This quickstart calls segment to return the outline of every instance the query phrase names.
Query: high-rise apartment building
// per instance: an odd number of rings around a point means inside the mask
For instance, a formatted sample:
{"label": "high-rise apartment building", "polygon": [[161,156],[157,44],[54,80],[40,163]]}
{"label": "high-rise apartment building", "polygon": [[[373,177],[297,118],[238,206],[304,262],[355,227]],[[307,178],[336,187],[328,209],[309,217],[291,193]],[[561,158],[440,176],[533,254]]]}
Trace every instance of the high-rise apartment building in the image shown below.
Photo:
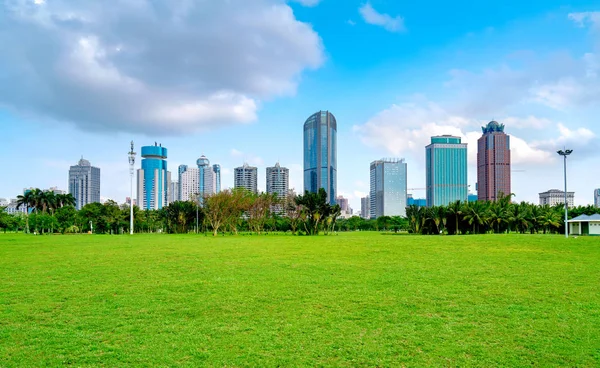
{"label": "high-rise apartment building", "polygon": [[346,214],[344,213],[349,213],[350,208],[349,205],[349,200],[346,198],[342,196],[337,196],[336,198],[336,202],[340,207],[341,213]]}
{"label": "high-rise apartment building", "polygon": [[[554,206],[560,204],[564,205],[565,199],[565,192],[560,190],[554,189],[550,190],[539,194],[539,205],[545,205]],[[567,192],[567,201],[568,207],[574,207],[574,192]]]}
{"label": "high-rise apartment building", "polygon": [[100,168],[93,167],[88,160],[81,158],[76,166],[70,166],[69,175],[69,193],[75,198],[76,204],[76,208],[79,210],[87,204],[91,203],[100,202]]}
{"label": "high-rise apartment building", "polygon": [[369,196],[368,196],[361,198],[361,217],[365,219],[369,219],[370,217],[370,200]]}
{"label": "high-rise apartment building", "polygon": [[214,192],[218,194],[221,190],[221,168],[219,164],[214,164],[213,167],[213,172],[215,189]]}
{"label": "high-rise apartment building", "polygon": [[337,189],[337,123],[334,115],[327,111],[319,111],[308,118],[304,124],[304,134],[303,138],[304,148],[304,190],[315,193],[318,192],[319,188],[324,188],[328,195],[328,203],[335,204]]}
{"label": "high-rise apartment building", "polygon": [[188,165],[180,165],[178,168],[178,195],[177,200],[182,200],[181,196],[182,190],[182,174],[188,169]]}
{"label": "high-rise apartment building", "polygon": [[200,192],[199,181],[200,177],[198,168],[189,167],[186,171],[182,173],[180,183],[181,191],[180,195],[181,201],[194,201]]}
{"label": "high-rise apartment building", "polygon": [[426,147],[426,198],[428,207],[447,205],[458,200],[463,201],[467,201],[468,193],[467,170],[467,143],[461,143],[461,138],[448,135],[431,137],[431,144]]}
{"label": "high-rise apartment building", "polygon": [[199,189],[200,197],[203,198],[212,194],[216,193],[216,177],[214,173],[213,167],[210,166],[210,162],[207,157],[203,155],[197,160],[197,164],[199,172]]}
{"label": "high-rise apartment building", "polygon": [[484,127],[482,127],[483,135],[478,139],[477,168],[478,200],[489,201],[495,201],[501,195],[509,196],[511,193],[511,162],[510,137],[504,133],[505,126],[495,121],[491,121]]}
{"label": "high-rise apartment building", "polygon": [[141,169],[138,170],[138,178],[137,199],[140,209],[145,210],[157,210],[162,208],[168,204],[168,193],[171,180],[170,173],[167,169],[167,149],[155,143],[155,146],[142,146],[141,151],[142,158],[141,165]]}
{"label": "high-rise apartment building", "polygon": [[243,188],[253,193],[257,194],[257,168],[249,166],[246,162],[244,165],[240,167],[234,168],[234,189]]}
{"label": "high-rise apartment building", "polygon": [[598,208],[600,208],[600,189],[595,189],[594,192],[594,206]]}
{"label": "high-rise apartment building", "polygon": [[180,200],[179,197],[179,182],[177,181],[171,181],[168,196],[169,197],[168,202],[169,204]]}
{"label": "high-rise apartment building", "polygon": [[276,194],[278,198],[283,199],[288,195],[289,189],[289,168],[281,167],[279,163],[276,163],[275,166],[266,168],[266,192],[269,194]]}
{"label": "high-rise apartment building", "polygon": [[376,218],[382,216],[405,216],[407,203],[407,165],[404,159],[381,159],[371,163],[370,168],[370,218]]}

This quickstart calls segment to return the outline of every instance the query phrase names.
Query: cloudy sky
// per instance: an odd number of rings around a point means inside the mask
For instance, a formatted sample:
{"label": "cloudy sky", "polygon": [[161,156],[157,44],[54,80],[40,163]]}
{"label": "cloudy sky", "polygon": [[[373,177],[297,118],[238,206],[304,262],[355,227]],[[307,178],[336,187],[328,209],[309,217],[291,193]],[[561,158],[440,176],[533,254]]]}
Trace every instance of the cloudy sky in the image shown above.
{"label": "cloudy sky", "polygon": [[291,186],[302,191],[302,125],[307,117],[318,110],[330,110],[338,120],[338,191],[348,197],[353,208],[360,208],[360,197],[368,192],[369,162],[384,157],[405,157],[409,166],[408,184],[416,197],[424,197],[424,148],[432,134],[456,134],[469,143],[469,181],[474,189],[476,144],[482,125],[493,119],[505,124],[512,140],[513,188],[517,200],[536,202],[538,192],[562,187],[562,164],[555,150],[565,147],[575,150],[569,161],[570,190],[576,191],[576,204],[592,203],[594,188],[600,187],[600,1],[548,0],[481,2],[466,1],[316,0],[114,0],[110,2],[86,0],[4,0],[0,2],[0,197],[13,198],[26,187],[67,187],[68,170],[82,155],[102,170],[102,196],[123,202],[129,191],[127,152],[132,139],[138,147],[159,142],[169,150],[168,166],[174,173],[179,163],[192,165],[202,153],[223,168],[223,186],[233,186],[232,169],[246,162],[259,166],[259,186],[264,187],[264,169],[278,162],[290,168]]}

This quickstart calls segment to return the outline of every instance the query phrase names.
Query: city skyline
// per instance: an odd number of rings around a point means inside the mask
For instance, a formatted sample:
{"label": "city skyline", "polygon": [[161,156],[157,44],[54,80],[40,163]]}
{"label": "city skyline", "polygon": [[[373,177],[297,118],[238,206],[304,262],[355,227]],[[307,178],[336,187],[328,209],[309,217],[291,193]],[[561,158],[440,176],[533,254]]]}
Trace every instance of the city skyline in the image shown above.
{"label": "city skyline", "polygon": [[[575,204],[593,204],[592,190],[600,186],[592,168],[600,156],[596,118],[599,112],[598,31],[598,3],[583,0],[573,4],[552,0],[544,2],[477,4],[462,2],[429,4],[371,1],[367,13],[364,1],[314,0],[309,8],[300,1],[254,0],[222,2],[179,10],[170,1],[158,0],[155,16],[141,17],[129,7],[91,10],[89,3],[74,3],[64,6],[52,1],[26,1],[0,5],[0,16],[6,48],[0,59],[6,80],[0,87],[0,125],[4,134],[0,152],[4,170],[11,180],[0,180],[0,197],[15,197],[25,187],[68,187],[66,173],[74,158],[83,155],[103,171],[102,196],[120,201],[129,195],[127,152],[128,143],[160,141],[170,149],[169,164],[175,180],[175,167],[205,154],[221,166],[223,188],[233,186],[233,168],[243,162],[263,168],[266,162],[280,161],[290,169],[290,189],[303,190],[303,153],[301,124],[309,114],[321,110],[333,111],[337,120],[337,194],[348,198],[354,209],[369,190],[368,164],[378,157],[405,157],[409,164],[408,187],[425,188],[424,146],[431,135],[452,134],[469,144],[469,184],[473,190],[476,180],[476,141],[481,135],[480,126],[494,119],[506,125],[511,135],[513,200],[536,203],[543,188],[530,184],[542,178],[548,188],[562,188],[562,163],[555,151],[567,147],[575,152],[568,158],[569,191],[576,191]],[[159,41],[152,32],[136,32],[133,27],[119,28],[119,34],[107,25],[117,21],[167,32]],[[219,42],[207,36],[217,26],[224,31]],[[74,28],[59,20],[66,19],[87,19]],[[412,191],[415,198],[425,197],[424,190]],[[258,176],[258,188],[265,187],[264,175]],[[457,15],[453,22],[446,22],[447,13]],[[188,17],[171,17],[180,10]],[[220,52],[204,54],[206,47]],[[27,145],[20,137],[28,131]]]}

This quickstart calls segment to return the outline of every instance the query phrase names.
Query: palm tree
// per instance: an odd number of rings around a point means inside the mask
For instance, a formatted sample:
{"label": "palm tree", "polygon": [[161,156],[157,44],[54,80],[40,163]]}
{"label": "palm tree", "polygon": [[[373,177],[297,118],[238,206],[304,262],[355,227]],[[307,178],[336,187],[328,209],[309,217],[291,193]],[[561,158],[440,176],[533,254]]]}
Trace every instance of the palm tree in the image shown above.
{"label": "palm tree", "polygon": [[486,210],[485,206],[487,206],[482,202],[477,201],[475,202],[466,203],[463,211],[465,212],[464,220],[468,221],[469,225],[473,225],[473,233],[479,233],[479,226],[486,223]]}
{"label": "palm tree", "polygon": [[489,206],[487,214],[488,220],[492,228],[496,233],[500,233],[500,226],[502,223],[507,221],[508,213],[505,207],[503,207],[501,203],[495,202]]}
{"label": "palm tree", "polygon": [[459,217],[463,214],[462,209],[462,205],[460,200],[450,203],[447,207],[446,216],[453,215],[455,219],[455,235],[459,235]]}
{"label": "palm tree", "polygon": [[56,195],[56,208],[61,208],[67,206],[74,206],[76,205],[76,201],[74,197],[71,193],[67,193],[69,194],[60,194]]}
{"label": "palm tree", "polygon": [[18,210],[22,207],[24,206],[26,210],[26,233],[30,233],[29,226],[29,209],[33,207],[34,205],[34,199],[33,192],[28,190],[29,191],[25,191],[23,195],[19,195],[17,198],[17,204],[16,209]]}

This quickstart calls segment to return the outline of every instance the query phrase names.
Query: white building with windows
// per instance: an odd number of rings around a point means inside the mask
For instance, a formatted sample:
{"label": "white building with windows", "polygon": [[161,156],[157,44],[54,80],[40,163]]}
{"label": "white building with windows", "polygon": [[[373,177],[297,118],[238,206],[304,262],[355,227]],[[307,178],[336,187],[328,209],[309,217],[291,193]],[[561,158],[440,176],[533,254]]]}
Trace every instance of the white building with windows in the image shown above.
{"label": "white building with windows", "polygon": [[245,163],[240,167],[234,169],[234,189],[244,188],[253,193],[256,194],[258,193],[257,186],[257,167],[252,167]]}
{"label": "white building with windows", "polygon": [[181,201],[186,201],[195,200],[197,194],[199,194],[200,187],[199,186],[199,168],[188,167],[186,171],[181,174],[181,180],[180,185],[181,191],[179,194]]}
{"label": "white building with windows", "polygon": [[[539,194],[539,205],[545,205],[554,206],[560,204],[564,205],[565,199],[564,201],[565,192],[560,190],[554,189],[550,190]],[[574,207],[574,192],[567,192],[567,203],[568,207]]]}

